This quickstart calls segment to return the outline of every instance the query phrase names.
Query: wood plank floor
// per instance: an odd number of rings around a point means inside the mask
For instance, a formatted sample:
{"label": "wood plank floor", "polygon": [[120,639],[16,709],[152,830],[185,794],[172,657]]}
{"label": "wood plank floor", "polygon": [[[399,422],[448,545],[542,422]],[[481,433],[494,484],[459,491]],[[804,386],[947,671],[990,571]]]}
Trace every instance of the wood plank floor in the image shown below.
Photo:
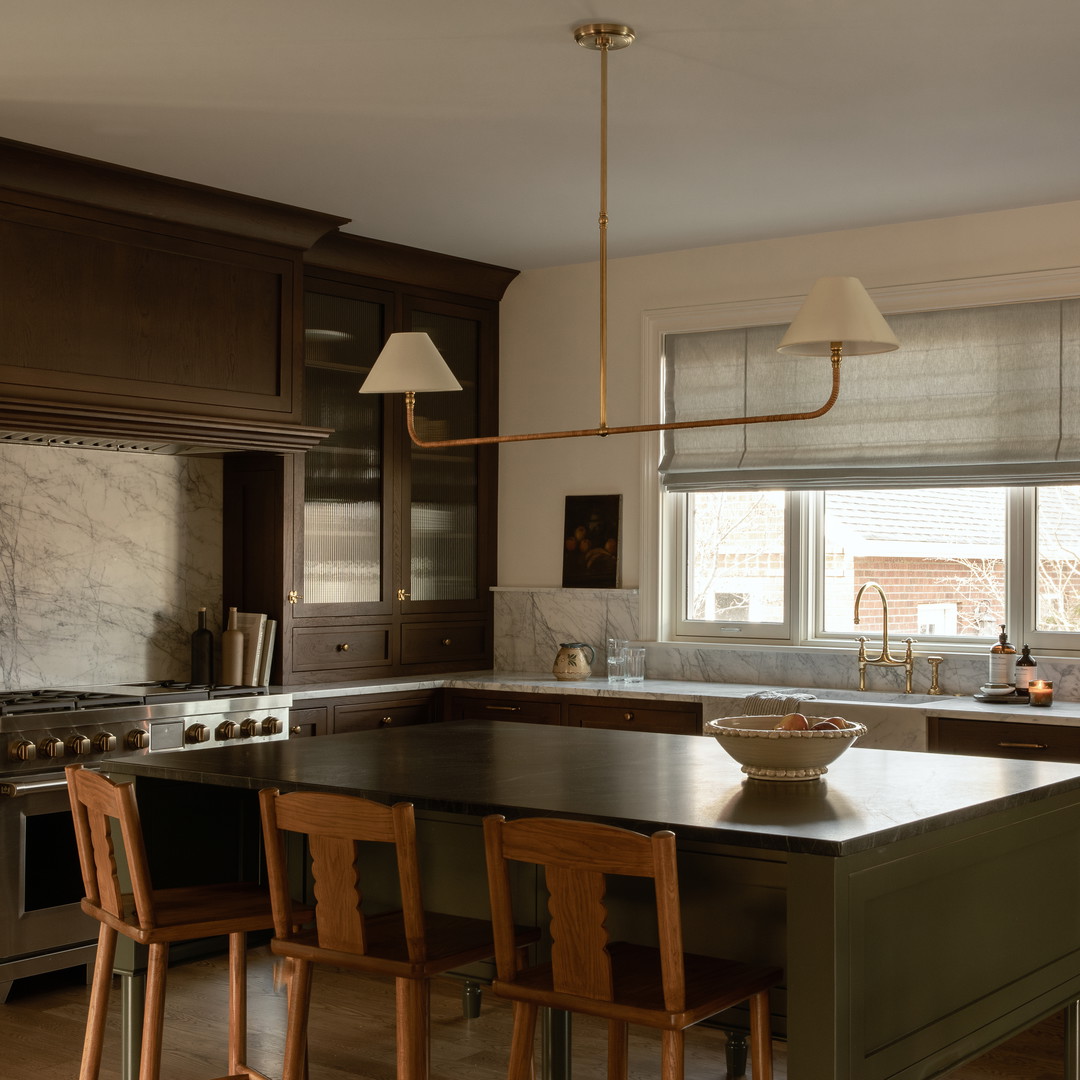
{"label": "wood plank floor", "polygon": [[[310,1037],[311,1080],[393,1080],[393,989],[390,981],[321,969],[316,973]],[[6,1080],[71,1080],[77,1073],[89,993],[75,971],[17,981],[6,1005],[0,1006],[0,1076]],[[163,1071],[164,1080],[202,1080],[225,1072],[226,958],[216,957],[175,965],[170,971]],[[509,1007],[485,992],[480,1018],[463,1018],[460,983],[449,979],[436,982],[432,997],[432,1080],[503,1080],[510,1029]],[[1062,1080],[1065,1027],[1057,1016],[950,1074],[948,1080]],[[272,1077],[280,1076],[285,993],[274,986],[274,962],[264,947],[251,952],[249,987],[249,1063]],[[699,1026],[688,1033],[686,1080],[727,1080],[724,1055],[725,1037],[721,1032]],[[574,1073],[581,1080],[604,1076],[605,1028],[589,1018],[574,1017]],[[659,1040],[651,1032],[632,1033],[631,1080],[644,1080],[658,1076]],[[101,1080],[118,1080],[119,992],[113,994],[110,1012],[111,1028]],[[787,1080],[783,1042],[775,1045],[777,1080]]]}

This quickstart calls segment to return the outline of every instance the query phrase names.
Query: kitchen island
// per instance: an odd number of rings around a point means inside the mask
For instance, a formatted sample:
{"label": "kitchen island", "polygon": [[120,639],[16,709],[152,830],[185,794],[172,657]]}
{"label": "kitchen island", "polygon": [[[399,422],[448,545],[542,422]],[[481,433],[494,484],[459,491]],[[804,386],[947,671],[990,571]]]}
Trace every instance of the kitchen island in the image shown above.
{"label": "kitchen island", "polygon": [[[647,831],[670,827],[679,838],[687,949],[783,964],[786,988],[774,994],[775,1030],[788,1038],[791,1080],[922,1080],[940,1075],[1080,996],[1080,766],[863,749],[844,755],[821,781],[774,783],[749,780],[711,738],[497,722],[463,722],[159,755],[117,763],[115,775],[252,789],[268,786],[361,794],[384,802],[413,801],[422,831],[428,900],[445,910],[487,909],[480,821],[487,813],[566,815]],[[630,891],[616,906],[613,932],[646,937]]]}

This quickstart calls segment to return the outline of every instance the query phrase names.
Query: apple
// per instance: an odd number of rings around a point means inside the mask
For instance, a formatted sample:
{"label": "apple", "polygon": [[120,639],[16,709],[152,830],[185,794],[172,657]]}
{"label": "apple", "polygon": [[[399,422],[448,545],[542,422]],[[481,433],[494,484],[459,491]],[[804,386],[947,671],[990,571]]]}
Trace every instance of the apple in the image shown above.
{"label": "apple", "polygon": [[811,730],[840,730],[840,726],[831,719],[823,719],[812,725]]}

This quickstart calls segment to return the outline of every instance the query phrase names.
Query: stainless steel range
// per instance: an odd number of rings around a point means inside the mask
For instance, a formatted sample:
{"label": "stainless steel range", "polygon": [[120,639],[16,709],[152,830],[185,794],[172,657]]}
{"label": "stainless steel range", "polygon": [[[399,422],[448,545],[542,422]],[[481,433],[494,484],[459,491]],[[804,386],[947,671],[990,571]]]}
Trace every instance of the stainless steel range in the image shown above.
{"label": "stainless steel range", "polygon": [[97,925],[79,909],[83,892],[63,768],[73,762],[106,769],[110,761],[168,750],[191,752],[220,745],[289,739],[288,717],[291,695],[271,695],[257,689],[233,687],[199,687],[175,683],[144,684],[0,693],[0,1004],[7,998],[13,979],[93,962]]}

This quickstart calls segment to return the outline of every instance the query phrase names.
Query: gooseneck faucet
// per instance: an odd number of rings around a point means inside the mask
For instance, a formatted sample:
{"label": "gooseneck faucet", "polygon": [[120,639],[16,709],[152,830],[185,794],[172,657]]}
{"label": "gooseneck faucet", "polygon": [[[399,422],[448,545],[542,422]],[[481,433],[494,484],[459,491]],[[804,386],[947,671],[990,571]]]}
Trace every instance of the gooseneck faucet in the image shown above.
{"label": "gooseneck faucet", "polygon": [[859,647],[858,657],[859,673],[859,690],[865,690],[865,679],[867,665],[884,666],[901,666],[905,668],[906,674],[905,693],[912,693],[913,665],[912,638],[902,639],[906,644],[906,653],[903,659],[892,658],[889,650],[888,633],[888,603],[885,592],[876,581],[867,581],[859,589],[855,597],[853,623],[858,626],[860,605],[863,594],[868,588],[875,590],[880,597],[882,608],[882,644],[880,654],[873,659],[866,656],[865,644],[868,639],[864,637],[858,637]]}

